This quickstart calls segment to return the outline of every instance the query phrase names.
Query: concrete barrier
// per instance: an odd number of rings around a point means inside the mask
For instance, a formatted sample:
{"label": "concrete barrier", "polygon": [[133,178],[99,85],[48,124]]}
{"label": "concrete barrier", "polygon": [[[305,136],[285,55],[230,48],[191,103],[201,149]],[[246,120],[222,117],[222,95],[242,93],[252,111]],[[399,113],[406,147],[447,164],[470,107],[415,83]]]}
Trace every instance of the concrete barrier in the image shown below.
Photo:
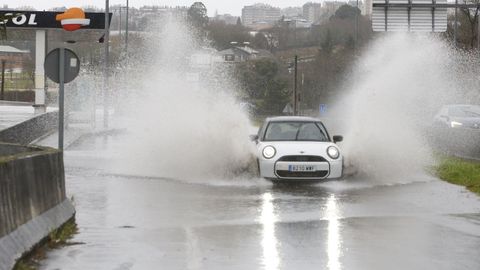
{"label": "concrete barrier", "polygon": [[58,111],[53,112],[49,112],[41,114],[18,124],[9,128],[0,131],[0,142],[16,143],[21,144],[29,144],[34,140],[39,138],[53,131],[57,128],[58,118]]}
{"label": "concrete barrier", "polygon": [[0,143],[0,270],[10,270],[14,265],[17,259],[47,236],[53,230],[59,227],[75,215],[74,207],[66,197],[63,158],[62,152],[51,148],[17,145]]}

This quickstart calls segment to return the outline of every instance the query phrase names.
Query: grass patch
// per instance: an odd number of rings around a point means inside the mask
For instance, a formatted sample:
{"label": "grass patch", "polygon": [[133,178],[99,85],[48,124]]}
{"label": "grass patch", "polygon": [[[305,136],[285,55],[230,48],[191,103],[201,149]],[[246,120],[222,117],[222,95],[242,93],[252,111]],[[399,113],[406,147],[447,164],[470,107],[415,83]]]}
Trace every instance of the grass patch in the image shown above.
{"label": "grass patch", "polygon": [[467,189],[480,195],[480,161],[473,161],[450,157],[441,157],[438,164],[435,169],[437,176],[441,179],[453,184],[465,186]]}
{"label": "grass patch", "polygon": [[15,265],[14,270],[34,270],[37,269],[33,266],[30,266],[30,265],[22,261],[20,261]]}
{"label": "grass patch", "polygon": [[69,241],[78,231],[77,225],[74,218],[72,218],[59,228],[51,232],[45,240],[38,245],[31,251],[27,254],[22,257],[22,259],[18,260],[13,270],[36,270],[38,266],[40,261],[46,258],[46,253],[50,250],[73,244],[79,244],[77,243],[70,243]]}
{"label": "grass patch", "polygon": [[48,247],[52,249],[67,245],[69,244],[68,242],[78,231],[77,225],[74,220],[70,220],[60,228],[53,231],[49,234],[49,236]]}

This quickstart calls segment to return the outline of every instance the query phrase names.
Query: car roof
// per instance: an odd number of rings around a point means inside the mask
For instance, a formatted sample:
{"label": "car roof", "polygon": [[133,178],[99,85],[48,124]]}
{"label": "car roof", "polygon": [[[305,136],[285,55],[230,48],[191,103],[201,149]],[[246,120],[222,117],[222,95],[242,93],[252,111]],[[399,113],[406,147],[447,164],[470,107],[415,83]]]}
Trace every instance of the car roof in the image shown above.
{"label": "car roof", "polygon": [[321,120],[317,118],[304,116],[278,116],[276,117],[270,117],[265,120],[267,122],[276,122],[289,121],[308,122],[321,122]]}

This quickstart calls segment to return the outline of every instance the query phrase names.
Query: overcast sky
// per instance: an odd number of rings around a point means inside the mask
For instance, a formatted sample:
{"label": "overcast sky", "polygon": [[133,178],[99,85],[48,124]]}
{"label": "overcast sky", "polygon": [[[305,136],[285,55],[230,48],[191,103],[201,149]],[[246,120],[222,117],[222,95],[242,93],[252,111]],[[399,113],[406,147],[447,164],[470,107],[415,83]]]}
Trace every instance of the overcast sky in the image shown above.
{"label": "overcast sky", "polygon": [[[202,1],[206,6],[211,17],[217,9],[219,14],[228,13],[234,15],[241,15],[241,10],[243,6],[260,2],[267,3],[273,6],[281,7],[300,6],[307,2],[321,2],[323,1],[305,0],[225,0],[204,0]],[[1,6],[6,4],[10,7],[31,6],[39,10],[62,6],[70,7],[92,5],[101,7],[105,6],[105,0],[84,0],[80,1],[70,0],[25,0],[5,1],[0,0]],[[145,5],[158,5],[181,6],[189,6],[196,1],[188,0],[130,0],[129,2],[131,6],[139,7]],[[110,5],[126,3],[126,0],[110,0]]]}

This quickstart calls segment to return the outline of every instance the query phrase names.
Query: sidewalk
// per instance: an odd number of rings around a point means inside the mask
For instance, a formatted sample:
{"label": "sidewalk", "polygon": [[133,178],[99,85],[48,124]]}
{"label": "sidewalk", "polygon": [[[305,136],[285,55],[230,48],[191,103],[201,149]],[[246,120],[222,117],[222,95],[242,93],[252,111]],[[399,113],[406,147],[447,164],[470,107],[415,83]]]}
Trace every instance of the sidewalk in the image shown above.
{"label": "sidewalk", "polygon": [[[112,122],[111,127],[107,129],[103,128],[103,111],[101,108],[96,110],[96,122],[95,129],[89,122],[81,121],[84,117],[82,112],[78,113],[74,113],[69,116],[71,121],[64,132],[64,149],[66,149],[75,142],[84,136],[110,132],[118,130]],[[0,101],[0,131],[4,130],[22,123],[35,117],[34,108],[30,103],[18,102]],[[58,148],[58,130],[56,127],[54,132],[52,132],[31,142],[31,144]],[[55,107],[49,107],[46,112],[56,111],[59,109]],[[111,111],[111,116],[112,118],[113,111]]]}
{"label": "sidewalk", "polygon": [[[122,129],[115,125],[114,121],[110,121],[110,128],[103,128],[103,111],[97,109],[96,124],[94,128],[88,123],[70,123],[64,131],[64,149],[67,149],[73,144],[84,137],[94,135],[92,136],[107,133],[116,132]],[[58,148],[58,131],[52,133],[38,139],[31,143],[33,144],[50,147]],[[112,115],[110,117],[114,118]]]}
{"label": "sidewalk", "polygon": [[[30,119],[36,116],[34,112],[34,108],[31,103],[24,102],[0,101],[0,130],[2,130],[13,126]],[[48,107],[47,112],[55,111],[58,109],[54,107]]]}
{"label": "sidewalk", "polygon": [[0,130],[2,130],[10,127],[25,121],[34,117],[35,116],[34,112],[34,108],[31,106],[22,106],[8,105],[4,105],[4,103],[0,103]]}
{"label": "sidewalk", "polygon": [[[66,149],[71,145],[78,140],[83,136],[89,134],[93,131],[93,129],[81,128],[77,128],[79,127],[73,128],[74,127],[70,128],[69,128],[64,131],[64,149]],[[37,145],[50,147],[54,148],[58,148],[58,131],[38,139],[32,142],[32,144]]]}

